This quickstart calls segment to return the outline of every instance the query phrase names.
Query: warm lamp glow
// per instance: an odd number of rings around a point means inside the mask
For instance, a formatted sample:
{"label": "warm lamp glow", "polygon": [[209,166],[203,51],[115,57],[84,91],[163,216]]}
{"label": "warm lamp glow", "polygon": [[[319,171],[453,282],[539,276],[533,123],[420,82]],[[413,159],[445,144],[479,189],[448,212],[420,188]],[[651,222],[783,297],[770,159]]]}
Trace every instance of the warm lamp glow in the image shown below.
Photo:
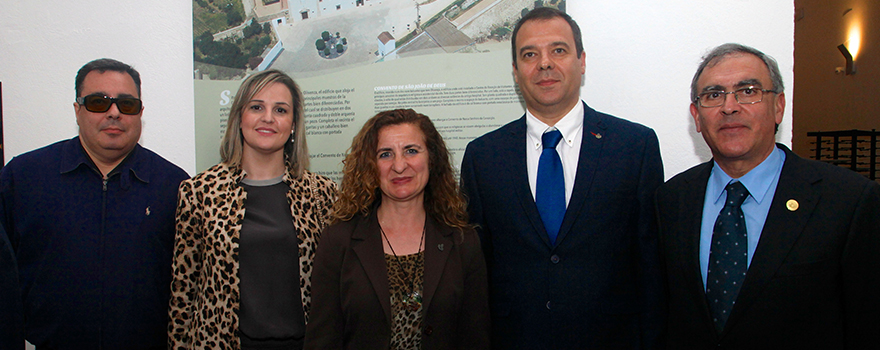
{"label": "warm lamp glow", "polygon": [[861,39],[861,24],[854,21],[851,25],[847,37],[846,45],[850,52],[853,57],[853,60],[857,60],[857,57],[860,49]]}

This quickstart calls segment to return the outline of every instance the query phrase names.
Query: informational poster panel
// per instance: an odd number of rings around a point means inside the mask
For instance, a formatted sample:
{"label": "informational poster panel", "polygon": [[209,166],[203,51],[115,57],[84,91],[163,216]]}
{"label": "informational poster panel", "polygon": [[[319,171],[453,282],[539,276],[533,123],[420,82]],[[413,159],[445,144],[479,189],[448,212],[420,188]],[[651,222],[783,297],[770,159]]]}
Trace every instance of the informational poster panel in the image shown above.
{"label": "informational poster panel", "polygon": [[[195,101],[197,166],[199,171],[219,162],[219,142],[224,132],[232,100],[241,81],[246,75],[265,69],[279,69],[291,75],[302,88],[305,105],[305,120],[312,171],[340,181],[341,162],[354,137],[365,121],[380,111],[401,108],[411,108],[430,117],[440,131],[453,155],[453,163],[458,166],[468,141],[523,115],[524,105],[513,78],[511,60],[510,33],[520,16],[538,4],[564,9],[564,1],[504,0],[415,0],[295,1],[233,0],[243,2],[243,9],[249,12],[240,28],[261,28],[264,36],[270,28],[273,42],[269,42],[258,59],[250,58],[248,70],[229,69],[199,62],[213,60],[207,55],[196,59]],[[251,39],[242,37],[238,39],[233,29],[212,34],[214,43],[241,43]],[[194,33],[196,56],[213,49],[198,39],[209,40],[210,35]],[[198,0],[194,5],[194,32],[200,24]]]}

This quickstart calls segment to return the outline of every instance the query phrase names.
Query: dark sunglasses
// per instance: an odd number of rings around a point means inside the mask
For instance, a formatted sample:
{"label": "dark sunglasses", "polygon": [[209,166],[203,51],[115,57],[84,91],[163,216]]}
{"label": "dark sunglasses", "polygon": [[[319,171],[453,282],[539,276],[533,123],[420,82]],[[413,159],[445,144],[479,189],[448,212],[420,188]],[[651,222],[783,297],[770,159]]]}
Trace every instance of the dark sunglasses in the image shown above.
{"label": "dark sunglasses", "polygon": [[94,94],[83,97],[78,97],[76,100],[77,103],[84,106],[89,112],[102,113],[107,111],[110,109],[111,105],[115,103],[120,113],[130,115],[136,115],[142,110],[142,102],[139,98],[129,97],[113,98],[98,94]]}

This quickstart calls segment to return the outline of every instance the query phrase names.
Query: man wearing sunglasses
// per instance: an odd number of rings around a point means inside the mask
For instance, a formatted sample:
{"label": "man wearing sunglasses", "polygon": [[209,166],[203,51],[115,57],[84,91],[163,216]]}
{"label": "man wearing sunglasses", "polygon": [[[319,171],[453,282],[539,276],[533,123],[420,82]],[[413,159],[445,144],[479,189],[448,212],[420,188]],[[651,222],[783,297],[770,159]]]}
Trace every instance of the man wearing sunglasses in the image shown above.
{"label": "man wearing sunglasses", "polygon": [[713,159],[671,178],[656,194],[662,253],[668,288],[667,349],[873,349],[880,345],[880,260],[875,256],[880,250],[880,185],[850,170],[801,158],[775,140],[775,132],[784,115],[785,99],[783,83],[776,61],[758,50],[738,44],[725,44],[714,49],[704,58],[692,81],[690,110],[697,128],[712,151]]}
{"label": "man wearing sunglasses", "polygon": [[79,131],[79,136],[15,157],[0,172],[0,218],[16,256],[23,303],[26,339],[40,349],[162,349],[167,347],[166,332],[177,187],[188,176],[183,170],[138,144],[141,131],[142,104],[139,73],[127,64],[111,59],[99,59],[82,66],[75,79],[76,98],[73,106]]}

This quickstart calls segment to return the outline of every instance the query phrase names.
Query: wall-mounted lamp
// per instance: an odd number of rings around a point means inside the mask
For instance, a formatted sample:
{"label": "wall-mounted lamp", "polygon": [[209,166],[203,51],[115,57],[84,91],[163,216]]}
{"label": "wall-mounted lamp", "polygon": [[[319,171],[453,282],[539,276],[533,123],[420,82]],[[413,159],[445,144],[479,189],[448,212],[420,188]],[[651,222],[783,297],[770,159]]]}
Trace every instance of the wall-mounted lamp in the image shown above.
{"label": "wall-mounted lamp", "polygon": [[852,75],[856,73],[856,69],[854,60],[852,55],[844,44],[841,44],[837,47],[846,60],[846,65],[843,71],[847,75]]}

